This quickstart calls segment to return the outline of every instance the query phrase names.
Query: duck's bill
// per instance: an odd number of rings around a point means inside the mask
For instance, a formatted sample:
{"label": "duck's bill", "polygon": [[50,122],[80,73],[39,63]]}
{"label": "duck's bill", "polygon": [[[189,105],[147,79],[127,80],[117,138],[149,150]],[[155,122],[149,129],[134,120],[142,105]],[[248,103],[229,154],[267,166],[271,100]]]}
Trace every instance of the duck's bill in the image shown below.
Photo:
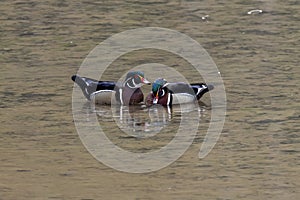
{"label": "duck's bill", "polygon": [[146,79],[147,78],[141,77],[141,82],[144,84],[150,85],[152,83]]}
{"label": "duck's bill", "polygon": [[153,99],[153,104],[157,104],[158,102],[158,94],[156,94]]}

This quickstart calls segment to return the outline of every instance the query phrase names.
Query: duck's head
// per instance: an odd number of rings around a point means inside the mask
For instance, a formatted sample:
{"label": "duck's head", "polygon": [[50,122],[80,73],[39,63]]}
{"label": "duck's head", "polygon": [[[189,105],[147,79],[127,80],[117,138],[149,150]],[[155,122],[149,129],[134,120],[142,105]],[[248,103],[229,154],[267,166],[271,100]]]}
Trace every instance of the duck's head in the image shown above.
{"label": "duck's head", "polygon": [[124,86],[131,88],[135,88],[133,89],[139,88],[145,84],[151,85],[150,84],[152,83],[146,79],[143,72],[139,71],[130,71],[132,72],[128,72],[128,74],[127,74],[124,82]]}
{"label": "duck's head", "polygon": [[156,80],[155,80],[153,84],[152,85],[152,92],[154,97],[153,100],[153,104],[157,104],[159,99],[165,96],[167,91],[166,90],[164,87],[169,83],[165,80],[166,79],[160,78]]}

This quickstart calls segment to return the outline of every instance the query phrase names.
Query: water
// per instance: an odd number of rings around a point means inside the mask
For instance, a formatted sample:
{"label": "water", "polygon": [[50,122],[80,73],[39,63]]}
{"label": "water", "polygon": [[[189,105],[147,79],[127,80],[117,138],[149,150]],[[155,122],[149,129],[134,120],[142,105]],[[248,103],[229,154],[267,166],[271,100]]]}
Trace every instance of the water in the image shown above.
{"label": "water", "polygon": [[[104,1],[60,1],[2,1],[0,22],[1,102],[1,132],[0,199],[209,199],[296,199],[299,195],[299,119],[300,115],[299,88],[299,12],[300,6],[298,1],[242,1],[236,0],[228,2],[210,1]],[[155,26],[173,29],[186,34],[199,42],[209,53],[219,68],[226,88],[227,100],[227,111],[226,122],[220,139],[208,156],[203,159],[198,159],[198,153],[210,120],[209,95],[203,97],[204,110],[195,140],[188,150],[178,160],[162,170],[144,174],[131,174],[117,171],[100,163],[88,153],[78,136],[72,119],[71,99],[73,84],[70,79],[71,75],[76,73],[85,56],[99,43],[113,34],[130,29],[148,26]],[[105,74],[108,79],[119,79],[121,75],[114,72],[152,61],[165,64],[176,69],[188,69],[186,61],[165,52],[156,52],[152,50],[146,50],[126,55],[112,64],[112,69]],[[148,151],[152,149],[150,141],[146,145],[135,141],[132,136],[116,135],[112,139],[125,148],[135,151]],[[182,74],[192,81],[198,81],[192,70],[182,70]],[[176,114],[170,123],[167,119],[164,126],[174,125],[180,114]],[[261,14],[246,14],[253,9],[264,10]],[[108,126],[114,123],[114,119],[108,117],[106,122],[101,122]],[[158,139],[152,144],[159,149],[163,142]],[[163,140],[168,140],[168,136],[163,136]]]}

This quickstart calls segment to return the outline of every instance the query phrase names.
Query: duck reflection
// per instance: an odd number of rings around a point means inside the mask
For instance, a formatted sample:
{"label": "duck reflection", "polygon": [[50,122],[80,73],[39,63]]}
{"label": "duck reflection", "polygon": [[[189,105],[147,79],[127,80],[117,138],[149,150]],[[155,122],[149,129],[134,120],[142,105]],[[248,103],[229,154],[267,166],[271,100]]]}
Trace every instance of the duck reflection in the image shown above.
{"label": "duck reflection", "polygon": [[148,109],[148,119],[145,123],[144,130],[145,132],[151,135],[159,133],[159,132],[171,122],[172,118],[172,111],[170,107],[165,107],[158,105],[156,105],[149,108]]}
{"label": "duck reflection", "polygon": [[159,133],[161,130],[169,125],[175,117],[177,118],[184,114],[187,114],[191,112],[198,112],[199,114],[203,113],[204,106],[197,103],[184,104],[173,106],[172,107],[168,106],[154,105],[149,108],[143,105],[134,105],[130,106],[114,105],[110,106],[102,105],[97,105],[90,103],[88,103],[83,106],[86,110],[87,116],[87,121],[91,114],[96,114],[99,122],[103,121],[112,123],[111,125],[112,127],[116,125],[124,132],[130,137],[144,138],[153,136]]}

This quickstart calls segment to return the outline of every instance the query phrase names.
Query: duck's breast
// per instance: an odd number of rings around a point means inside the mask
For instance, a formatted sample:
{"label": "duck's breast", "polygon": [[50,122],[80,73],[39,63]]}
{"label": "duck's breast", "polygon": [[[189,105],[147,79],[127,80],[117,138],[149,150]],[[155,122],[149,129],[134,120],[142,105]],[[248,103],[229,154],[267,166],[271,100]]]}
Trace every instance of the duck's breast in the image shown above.
{"label": "duck's breast", "polygon": [[125,105],[133,105],[138,104],[144,100],[144,96],[143,93],[140,88],[136,89],[132,89],[125,87],[122,91],[122,104]]}

